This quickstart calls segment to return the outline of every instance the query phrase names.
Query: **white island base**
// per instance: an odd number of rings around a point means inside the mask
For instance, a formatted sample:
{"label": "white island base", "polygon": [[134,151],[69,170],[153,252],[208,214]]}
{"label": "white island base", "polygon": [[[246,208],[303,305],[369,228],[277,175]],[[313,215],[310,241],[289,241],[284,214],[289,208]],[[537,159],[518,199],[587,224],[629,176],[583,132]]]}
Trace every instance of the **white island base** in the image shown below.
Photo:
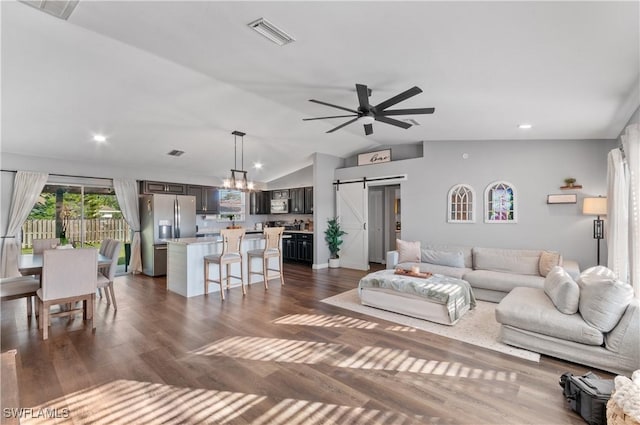
{"label": "white island base", "polygon": [[[183,238],[168,240],[167,277],[167,289],[171,291],[186,297],[200,296],[204,294],[204,256],[219,253],[222,249],[222,241],[218,238]],[[265,243],[261,234],[255,237],[249,236],[244,238],[241,249],[243,255],[244,279],[245,284],[262,283],[264,278],[260,275],[251,275],[251,280],[248,274],[248,257],[245,252],[254,249],[262,249]],[[210,263],[209,278],[219,280],[219,266]],[[261,259],[254,257],[252,265],[253,271],[262,271]],[[231,275],[240,276],[240,263],[231,264]],[[209,282],[208,289],[210,293],[220,291],[220,284],[213,282]],[[230,282],[231,289],[236,287],[240,290],[240,280],[232,278]],[[270,268],[278,268],[277,259],[271,259]],[[226,276],[226,269],[223,275]]]}

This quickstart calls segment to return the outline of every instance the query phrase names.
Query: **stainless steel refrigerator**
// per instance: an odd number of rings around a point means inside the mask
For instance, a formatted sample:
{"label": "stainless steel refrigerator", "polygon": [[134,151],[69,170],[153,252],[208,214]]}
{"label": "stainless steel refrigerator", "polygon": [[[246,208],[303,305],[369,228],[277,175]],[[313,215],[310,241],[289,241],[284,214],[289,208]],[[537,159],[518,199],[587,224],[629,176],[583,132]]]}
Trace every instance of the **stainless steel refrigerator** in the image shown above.
{"label": "stainless steel refrigerator", "polygon": [[141,246],[143,273],[150,276],[157,276],[166,275],[167,265],[167,239],[195,237],[196,233],[196,213],[195,196],[172,195],[155,194],[140,196]]}

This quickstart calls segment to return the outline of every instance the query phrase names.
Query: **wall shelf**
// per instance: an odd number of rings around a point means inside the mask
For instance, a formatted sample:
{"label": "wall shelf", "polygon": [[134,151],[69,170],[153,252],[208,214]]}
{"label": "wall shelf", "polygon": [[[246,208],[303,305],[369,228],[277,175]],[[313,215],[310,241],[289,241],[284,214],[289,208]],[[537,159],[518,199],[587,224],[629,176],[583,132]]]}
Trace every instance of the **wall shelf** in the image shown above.
{"label": "wall shelf", "polygon": [[578,190],[582,189],[582,185],[574,185],[572,186],[561,186],[560,189],[563,190]]}

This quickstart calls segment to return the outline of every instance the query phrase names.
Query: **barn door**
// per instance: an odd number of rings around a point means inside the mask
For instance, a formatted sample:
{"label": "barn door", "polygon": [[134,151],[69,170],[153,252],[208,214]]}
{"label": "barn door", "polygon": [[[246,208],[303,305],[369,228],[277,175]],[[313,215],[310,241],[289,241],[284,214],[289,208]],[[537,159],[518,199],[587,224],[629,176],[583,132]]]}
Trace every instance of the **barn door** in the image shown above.
{"label": "barn door", "polygon": [[343,236],[343,242],[339,254],[341,267],[363,270],[369,270],[368,251],[368,232],[367,228],[368,210],[368,189],[361,183],[351,183],[349,184],[338,184],[336,192],[336,209],[338,218],[342,229],[348,233]]}

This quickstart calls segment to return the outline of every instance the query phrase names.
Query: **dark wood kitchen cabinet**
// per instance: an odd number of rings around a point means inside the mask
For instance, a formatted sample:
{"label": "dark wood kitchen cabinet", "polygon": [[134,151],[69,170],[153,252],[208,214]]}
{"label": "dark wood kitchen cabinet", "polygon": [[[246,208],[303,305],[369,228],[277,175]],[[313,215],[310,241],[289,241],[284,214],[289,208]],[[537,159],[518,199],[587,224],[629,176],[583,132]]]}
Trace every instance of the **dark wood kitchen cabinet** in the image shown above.
{"label": "dark wood kitchen cabinet", "polygon": [[270,191],[256,191],[250,193],[250,214],[257,215],[270,214],[270,206],[271,196],[272,196]]}
{"label": "dark wood kitchen cabinet", "polygon": [[187,185],[183,184],[163,182],[149,181],[140,181],[140,193],[143,194],[170,194],[183,195],[187,193]]}
{"label": "dark wood kitchen cabinet", "polygon": [[314,195],[313,187],[305,187],[304,190],[304,213],[307,214],[313,214],[313,193]]}
{"label": "dark wood kitchen cabinet", "polygon": [[219,196],[217,187],[189,185],[187,188],[187,195],[191,195],[196,197],[196,214],[218,214],[219,210]]}
{"label": "dark wood kitchen cabinet", "polygon": [[289,238],[283,239],[283,261],[292,261],[309,263],[313,263],[313,233],[292,233],[284,232],[291,237]]}
{"label": "dark wood kitchen cabinet", "polygon": [[290,213],[303,214],[305,210],[305,188],[294,188],[289,190],[290,196]]}

